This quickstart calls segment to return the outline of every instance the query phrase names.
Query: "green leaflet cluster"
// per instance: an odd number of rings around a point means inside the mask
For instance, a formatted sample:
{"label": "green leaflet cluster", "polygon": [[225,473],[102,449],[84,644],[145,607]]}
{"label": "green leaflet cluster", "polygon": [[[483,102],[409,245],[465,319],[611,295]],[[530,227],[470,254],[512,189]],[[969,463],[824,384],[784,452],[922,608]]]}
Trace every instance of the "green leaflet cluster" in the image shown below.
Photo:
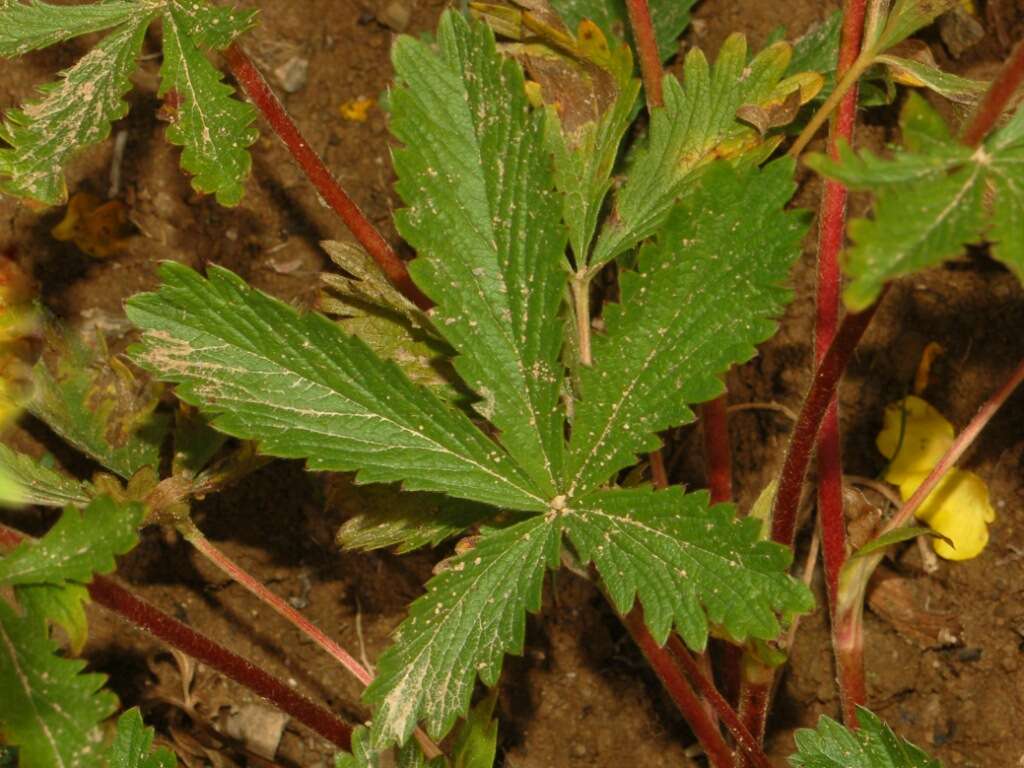
{"label": "green leaflet cluster", "polygon": [[[570,278],[566,249],[570,229],[590,239],[567,212],[601,209],[623,123],[618,115],[599,140],[566,144],[564,154],[594,151],[606,159],[596,164],[582,156],[553,170],[553,112],[530,109],[519,64],[500,56],[490,29],[449,11],[442,18],[434,45],[402,36],[393,52],[397,83],[390,96],[392,130],[403,146],[394,155],[404,207],[395,217],[400,233],[418,252],[411,274],[436,305],[425,317],[395,306],[406,327],[420,327],[453,351],[453,369],[476,398],[469,407],[405,368],[422,373],[422,362],[393,349],[382,358],[345,323],[305,314],[260,293],[226,270],[211,267],[206,278],[176,264],[165,265],[161,290],[129,301],[128,317],[144,331],[134,359],[178,388],[179,397],[203,410],[221,432],[256,441],[266,454],[307,460],[310,469],[358,471],[358,482],[401,482],[406,490],[450,496],[467,504],[431,503],[443,521],[419,531],[416,516],[390,515],[378,536],[361,521],[341,533],[356,546],[417,545],[446,538],[475,519],[482,526],[475,545],[447,561],[401,625],[365,698],[376,707],[369,736],[373,749],[406,741],[418,721],[440,738],[468,708],[475,680],[496,683],[504,654],[522,650],[526,612],[539,609],[545,570],[556,567],[566,544],[597,568],[617,609],[627,612],[639,599],[651,630],[662,641],[674,626],[693,648],[704,648],[711,623],[737,639],[776,637],[782,618],[812,607],[810,592],[787,575],[788,551],[759,539],[756,521],[737,521],[729,506],[709,508],[705,494],[613,488],[617,473],[659,443],[655,432],[693,419],[689,406],[719,394],[721,374],[770,336],[789,294],[782,287],[806,229],[805,216],[782,210],[794,191],[792,162],[756,167],[766,145],[752,140],[753,157],[736,151],[737,166],[710,162],[716,141],[746,140],[754,130],[736,120],[736,107],[776,95],[789,57],[779,49],[750,63],[753,73],[724,106],[704,93],[716,80],[697,58],[689,64],[694,80],[673,109],[690,109],[691,134],[670,125],[667,107],[644,152],[657,152],[671,167],[672,194],[657,198],[658,211],[615,238],[619,252],[653,235],[621,280],[621,301],[604,309],[605,327],[594,342],[593,365],[568,374],[563,354],[575,341],[567,329],[565,299]],[[714,70],[724,83],[747,65],[745,44],[734,40]],[[637,158],[618,198],[650,187],[642,169],[662,175],[662,165]],[[355,278],[335,288],[380,298],[354,261]],[[566,206],[565,189],[583,190],[584,204]],[[621,82],[624,103],[627,112],[636,96],[635,85]],[[619,224],[604,221],[601,238]]]}
{"label": "green leaflet cluster", "polygon": [[901,113],[904,146],[886,159],[867,151],[856,153],[844,146],[837,161],[817,154],[806,159],[812,168],[851,187],[876,193],[873,218],[852,220],[848,229],[853,245],[846,253],[844,269],[852,279],[844,293],[846,305],[856,311],[871,305],[887,281],[965,254],[966,246],[986,241],[992,242],[992,255],[1024,280],[1024,111],[1019,110],[1005,126],[991,135],[980,147],[970,148],[957,141],[942,118],[919,96],[911,93]]}
{"label": "green leaflet cluster", "polygon": [[137,709],[121,715],[112,744],[105,741],[100,725],[117,707],[116,696],[103,689],[104,675],[82,673],[84,662],[63,656],[51,635],[51,624],[59,624],[69,636],[73,650],[79,650],[85,639],[85,621],[82,605],[88,599],[85,587],[95,573],[107,573],[114,569],[114,556],[130,550],[138,542],[137,530],[144,512],[140,504],[121,505],[104,496],[89,503],[82,511],[69,506],[51,530],[40,540],[24,543],[0,559],[0,587],[12,589],[16,607],[0,597],[0,731],[6,744],[18,746],[19,764],[25,768],[49,768],[53,766],[169,768],[176,764],[169,750],[150,751],[152,732],[144,728]]}
{"label": "green leaflet cluster", "polygon": [[169,141],[183,147],[181,166],[193,175],[192,183],[196,191],[215,194],[220,204],[233,205],[240,201],[251,161],[247,149],[256,139],[254,108],[232,98],[232,91],[199,49],[225,47],[254,23],[255,12],[212,6],[200,0],[118,0],[90,5],[58,6],[34,0],[6,0],[0,3],[0,58],[10,58],[91,32],[110,30],[109,34],[55,82],[42,87],[40,99],[6,113],[0,136],[0,168],[0,192],[56,206],[68,199],[63,168],[84,148],[102,141],[109,135],[113,123],[129,111],[123,96],[131,89],[130,77],[137,65],[145,32],[152,22],[162,19],[164,58],[160,96],[176,93],[174,116],[166,134]]}
{"label": "green leaflet cluster", "polygon": [[857,714],[859,730],[852,730],[823,715],[816,730],[804,729],[798,730],[795,735],[797,752],[787,759],[794,768],[941,768],[941,764],[914,745],[898,736],[874,714],[863,708],[859,708]]}

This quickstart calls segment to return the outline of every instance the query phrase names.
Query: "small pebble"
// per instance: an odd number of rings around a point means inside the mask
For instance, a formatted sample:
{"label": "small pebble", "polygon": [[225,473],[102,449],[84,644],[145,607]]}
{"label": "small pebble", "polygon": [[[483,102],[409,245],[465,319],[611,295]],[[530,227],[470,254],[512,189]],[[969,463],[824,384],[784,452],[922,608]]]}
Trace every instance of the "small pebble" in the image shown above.
{"label": "small pebble", "polygon": [[275,76],[283,89],[288,93],[295,93],[302,89],[307,83],[309,66],[309,60],[295,55],[273,71]]}
{"label": "small pebble", "polygon": [[386,2],[376,15],[378,22],[396,32],[404,32],[410,23],[411,15],[411,10],[408,4],[399,0],[391,0],[390,2]]}

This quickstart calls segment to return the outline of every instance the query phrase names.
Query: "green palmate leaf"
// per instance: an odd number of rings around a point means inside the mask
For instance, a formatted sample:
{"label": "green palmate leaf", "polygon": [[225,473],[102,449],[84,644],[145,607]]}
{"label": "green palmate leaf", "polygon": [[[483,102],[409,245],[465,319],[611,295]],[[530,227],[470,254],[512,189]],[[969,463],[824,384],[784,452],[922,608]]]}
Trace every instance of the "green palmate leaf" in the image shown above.
{"label": "green palmate leaf", "polygon": [[68,504],[87,504],[92,495],[92,490],[89,484],[71,479],[37,462],[30,457],[0,444],[0,473],[10,478],[19,488],[16,501],[26,504],[34,504],[59,507]]}
{"label": "green palmate leaf", "polygon": [[560,528],[539,515],[504,529],[485,531],[475,548],[453,560],[449,568],[428,582],[428,593],[411,604],[409,616],[395,632],[395,643],[378,661],[378,676],[366,691],[364,699],[376,707],[372,730],[376,746],[406,741],[417,721],[423,720],[430,735],[439,738],[449,731],[457,716],[468,709],[476,676],[490,687],[497,682],[504,654],[521,652],[525,630],[525,612],[539,610],[544,569],[558,565]]}
{"label": "green palmate leaf", "polygon": [[191,14],[187,8],[176,3],[169,6],[164,15],[164,54],[159,95],[164,96],[173,90],[179,95],[176,115],[166,134],[169,141],[183,147],[181,162],[183,168],[194,176],[192,184],[196,191],[215,194],[217,201],[224,205],[236,205],[244,193],[244,181],[251,167],[251,157],[247,149],[259,135],[253,123],[256,113],[252,106],[233,98],[233,89],[222,81],[222,75],[201,53],[191,33],[207,31],[206,44],[221,44],[225,33],[203,26],[204,20]]}
{"label": "green palmate leaf", "polygon": [[722,626],[731,637],[742,643],[749,637],[773,640],[781,631],[776,614],[794,615],[814,608],[810,592],[786,573],[792,553],[777,544],[759,540],[760,523],[752,519],[737,520],[730,505],[721,505],[708,509],[707,493],[685,495],[679,486],[658,492],[647,488],[601,490],[571,502],[563,517],[565,527],[583,562],[594,562],[618,612],[627,613],[637,597],[644,607],[644,619],[658,644],[664,644],[673,624],[687,644],[696,650],[704,650],[708,633],[708,621]]}
{"label": "green palmate leaf", "polygon": [[128,317],[146,333],[135,357],[144,367],[179,385],[178,396],[214,417],[213,427],[239,438],[258,440],[262,451],[275,456],[306,459],[313,470],[360,470],[362,482],[402,482],[410,490],[428,490],[517,509],[546,510],[547,505],[505,453],[458,411],[453,410],[424,389],[412,384],[394,364],[379,360],[362,341],[349,336],[324,316],[314,313],[301,316],[294,309],[253,289],[228,270],[211,268],[208,280],[181,265],[165,264],[161,271],[165,283],[159,292],[134,296],[127,304]]}
{"label": "green palmate leaf", "polygon": [[[575,29],[581,20],[588,19],[595,22],[606,36],[624,39],[630,26],[624,0],[551,0],[551,4],[570,28]],[[649,5],[657,43],[662,60],[670,59],[678,50],[677,40],[690,21],[690,11],[698,0],[651,0]]]}
{"label": "green palmate leaf", "polygon": [[43,357],[33,370],[34,392],[27,408],[65,440],[123,478],[128,479],[144,466],[155,466],[159,460],[159,451],[169,424],[165,416],[153,413],[159,401],[160,389],[151,382],[136,376],[106,350],[102,338],[97,338],[95,348],[86,345],[82,339],[50,322],[45,329],[45,348]]}
{"label": "green palmate leaf", "polygon": [[86,663],[59,657],[57,643],[50,638],[46,617],[23,606],[20,613],[0,597],[0,704],[0,732],[5,743],[18,747],[20,768],[91,768],[98,763],[101,736],[98,725],[116,709],[117,701],[114,694],[101,690],[106,678],[101,674],[80,674]]}
{"label": "green palmate leaf", "polygon": [[637,270],[621,276],[621,304],[608,305],[604,314],[606,332],[594,337],[592,366],[581,370],[581,401],[577,403],[568,459],[571,495],[579,496],[608,480],[613,473],[633,463],[636,455],[658,448],[656,432],[693,418],[688,405],[712,399],[722,391],[721,373],[754,355],[754,345],[770,337],[789,293],[780,286],[800,251],[800,241],[806,229],[803,215],[782,212],[794,189],[792,161],[782,160],[761,171],[751,168],[738,171],[723,163],[712,165],[665,225],[654,244],[641,250]]}
{"label": "green palmate leaf", "polygon": [[762,141],[756,130],[737,119],[737,112],[743,105],[758,105],[798,88],[779,84],[789,64],[792,49],[786,42],[775,43],[748,62],[746,41],[742,35],[732,35],[724,42],[713,68],[699,49],[692,50],[686,55],[682,85],[672,74],[663,79],[665,107],[652,111],[648,144],[637,156],[616,199],[614,214],[603,229],[596,244],[592,262],[595,267],[602,265],[656,232],[664,222],[673,206],[691,180],[694,171],[727,150],[721,145],[729,143],[733,154],[761,146]]}
{"label": "green palmate leaf", "polygon": [[941,768],[941,764],[909,742],[897,736],[885,723],[866,709],[859,708],[857,714],[859,730],[851,730],[827,717],[822,717],[816,730],[803,729],[796,732],[795,739],[798,752],[787,759],[794,768]]}
{"label": "green palmate leaf", "polygon": [[138,504],[119,505],[108,497],[101,497],[90,503],[82,513],[74,507],[67,507],[60,519],[44,537],[36,541],[26,542],[0,560],[0,585],[18,585],[48,583],[62,585],[66,582],[88,583],[95,572],[106,573],[115,568],[114,556],[125,553],[135,546],[143,516],[143,507]]}
{"label": "green palmate leaf", "polygon": [[153,729],[145,727],[138,707],[132,707],[118,718],[116,736],[107,756],[107,768],[175,768],[177,761],[173,753],[166,748],[152,749],[154,734]]}
{"label": "green palmate leaf", "polygon": [[495,516],[496,510],[489,506],[450,498],[439,494],[401,492],[395,486],[356,486],[344,476],[332,476],[328,492],[328,504],[349,516],[337,533],[337,543],[344,548],[369,550],[391,547],[402,553],[426,546],[434,546],[447,539],[461,534],[473,525]]}
{"label": "green palmate leaf", "polygon": [[228,6],[210,5],[207,0],[172,0],[172,6],[180,10],[174,19],[197,46],[224,49],[239,36],[253,27],[256,22],[257,11],[249,9],[239,9]]}
{"label": "green palmate leaf", "polygon": [[129,108],[122,96],[131,88],[129,77],[136,65],[144,34],[152,14],[143,15],[115,29],[73,67],[63,72],[60,80],[45,87],[41,100],[7,113],[4,124],[0,128],[0,139],[10,147],[0,149],[0,191],[52,205],[62,203],[68,195],[62,168],[82,147],[102,141],[109,135],[112,122],[124,116]]}
{"label": "green palmate leaf", "polygon": [[119,0],[77,6],[55,5],[38,1],[0,0],[0,57],[11,58],[70,39],[77,36],[110,28],[130,20],[141,21],[152,13],[154,3]]}
{"label": "green palmate leaf", "polygon": [[437,50],[409,37],[400,37],[392,53],[398,84],[390,96],[392,133],[406,145],[394,153],[398,192],[409,207],[395,215],[399,231],[420,255],[410,266],[415,281],[437,305],[431,312],[436,328],[456,350],[455,368],[482,400],[475,408],[499,429],[502,443],[544,494],[553,495],[560,482],[563,442],[563,417],[560,404],[562,325],[557,322],[566,279],[564,249],[566,236],[544,146],[543,115],[529,111],[520,65],[497,54],[491,30],[485,25],[447,11],[440,21]]}
{"label": "green palmate leaf", "polygon": [[1012,122],[974,151],[956,142],[943,121],[920,95],[911,94],[904,107],[901,119],[906,149],[885,160],[867,151],[857,154],[844,147],[837,162],[817,154],[806,160],[811,167],[850,186],[876,191],[874,218],[852,220],[849,231],[853,245],[845,255],[845,270],[853,279],[843,294],[848,307],[857,311],[873,303],[885,282],[964,254],[967,245],[988,239],[994,243],[993,254],[1024,280],[1024,141]]}

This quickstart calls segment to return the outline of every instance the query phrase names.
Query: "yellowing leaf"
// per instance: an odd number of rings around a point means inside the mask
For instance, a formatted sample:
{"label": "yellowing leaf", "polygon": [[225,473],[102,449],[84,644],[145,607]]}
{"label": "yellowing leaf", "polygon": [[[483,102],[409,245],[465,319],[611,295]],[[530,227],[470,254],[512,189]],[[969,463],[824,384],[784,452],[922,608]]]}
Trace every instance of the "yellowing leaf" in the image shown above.
{"label": "yellowing leaf", "polygon": [[[905,501],[909,499],[936,465],[953,442],[955,432],[951,423],[936,409],[921,398],[909,396],[886,407],[883,429],[875,442],[881,453],[891,460],[884,479],[899,486],[901,498]],[[952,468],[915,512],[916,517],[950,541],[937,538],[932,541],[936,554],[946,559],[963,560],[977,556],[988,542],[987,524],[994,521],[995,516],[984,481],[973,472]]]}

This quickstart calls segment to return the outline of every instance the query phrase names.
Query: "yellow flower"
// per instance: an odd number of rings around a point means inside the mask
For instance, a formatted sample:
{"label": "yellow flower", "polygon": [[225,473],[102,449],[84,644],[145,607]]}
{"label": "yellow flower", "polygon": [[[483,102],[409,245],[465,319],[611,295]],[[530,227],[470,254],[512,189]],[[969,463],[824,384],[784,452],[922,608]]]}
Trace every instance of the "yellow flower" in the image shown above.
{"label": "yellow flower", "polygon": [[[905,501],[910,498],[952,444],[955,434],[952,424],[927,402],[915,396],[909,396],[886,407],[883,428],[875,441],[879,451],[890,460],[884,479],[899,486],[901,498]],[[941,539],[933,539],[933,547],[939,556],[952,560],[963,560],[975,557],[983,550],[988,541],[987,525],[996,519],[987,488],[981,478],[969,471],[952,468],[914,513],[918,519],[952,542],[953,546]]]}

